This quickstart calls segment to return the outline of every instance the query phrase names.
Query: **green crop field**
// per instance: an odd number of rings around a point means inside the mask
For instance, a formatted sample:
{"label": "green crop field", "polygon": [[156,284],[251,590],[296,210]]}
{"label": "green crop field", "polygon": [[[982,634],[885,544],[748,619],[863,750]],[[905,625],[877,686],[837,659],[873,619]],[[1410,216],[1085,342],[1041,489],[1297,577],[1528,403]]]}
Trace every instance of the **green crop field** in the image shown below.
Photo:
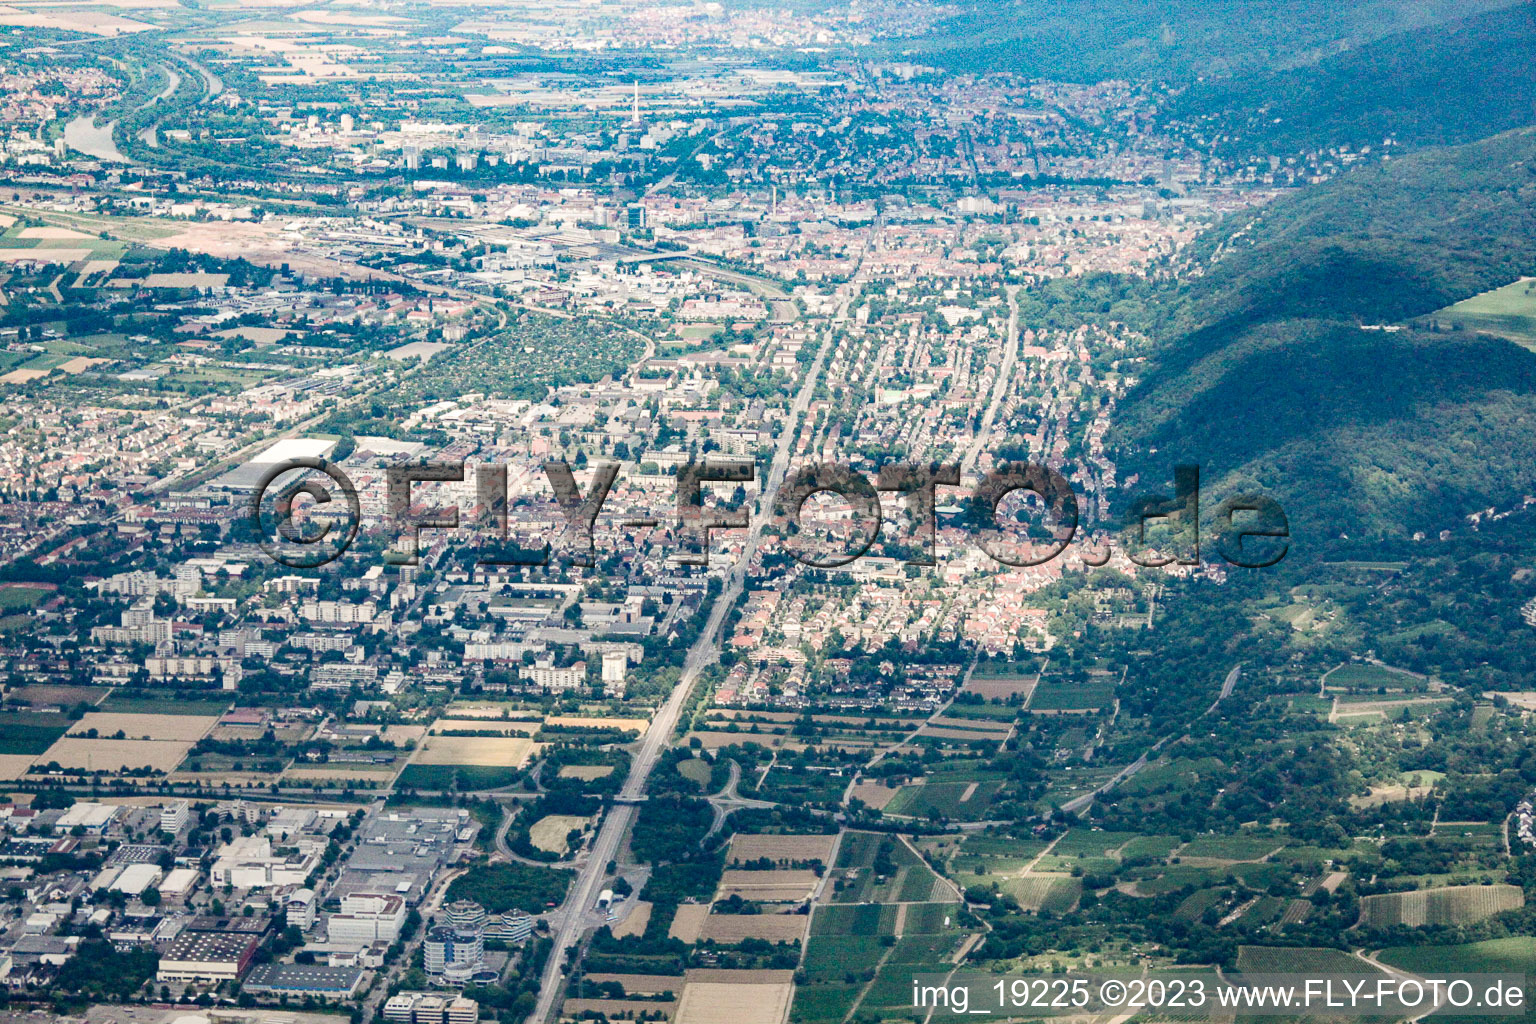
{"label": "green crop field", "polygon": [[937,880],[933,873],[924,866],[912,866],[903,869],[898,896],[900,902],[924,901],[932,898]]}
{"label": "green crop field", "polygon": [[0,715],[0,754],[15,755],[33,755],[43,753],[61,736],[65,733],[70,723],[60,715],[48,715],[22,713]]}
{"label": "green crop field", "polygon": [[992,798],[1002,789],[1003,783],[995,780],[975,783],[957,782],[928,782],[923,785],[903,787],[885,808],[884,813],[914,817],[927,817],[937,814],[953,820],[985,820]]}
{"label": "green crop field", "polygon": [[798,986],[795,991],[791,1019],[798,1024],[840,1024],[852,1008],[862,987],[862,983],[813,984]]}
{"label": "green crop field", "polygon": [[1138,836],[1127,843],[1120,850],[1121,859],[1128,859],[1144,857],[1167,858],[1180,844],[1179,838],[1172,836]]}
{"label": "green crop field", "polygon": [[1288,877],[1288,870],[1279,863],[1267,862],[1241,862],[1232,864],[1225,872],[1235,877],[1251,887],[1261,889],[1266,888],[1275,882]]}
{"label": "green crop field", "polygon": [[1375,665],[1359,663],[1348,663],[1335,669],[1326,676],[1326,686],[1350,689],[1374,689],[1378,687],[1403,688],[1414,690],[1423,688],[1423,682],[1412,675]]}
{"label": "green crop field", "polygon": [[1376,973],[1377,969],[1368,963],[1341,950],[1309,947],[1282,948],[1244,945],[1240,947],[1237,965],[1240,971],[1255,973],[1291,973],[1321,975],[1328,974],[1350,974],[1359,975]]}
{"label": "green crop field", "polygon": [[1401,947],[1389,948],[1380,954],[1381,962],[1415,973],[1491,973],[1508,972],[1529,973],[1536,960],[1536,937],[1518,936],[1466,944]]}
{"label": "green crop field", "polygon": [[1374,927],[1444,925],[1461,925],[1474,923],[1508,910],[1516,909],[1524,905],[1523,891],[1519,887],[1508,885],[1450,887],[1441,889],[1368,896],[1361,899],[1361,923]]}
{"label": "green crop field", "polygon": [[[1412,973],[1438,975],[1450,973],[1498,973],[1527,975],[1526,1006],[1536,997],[1536,978],[1532,978],[1532,966],[1536,961],[1536,937],[1517,936],[1457,945],[1436,945],[1388,948],[1379,955],[1381,962]],[[1442,1024],[1477,1024],[1488,1021],[1488,1017],[1459,1015],[1440,1012],[1431,1019]]]}
{"label": "green crop field", "polygon": [[1134,872],[1138,889],[1144,893],[1155,895],[1173,892],[1188,886],[1205,886],[1225,875],[1225,869],[1195,867],[1182,864],[1165,867],[1153,867]]}
{"label": "green crop field", "polygon": [[[918,974],[943,975],[953,968],[952,964],[941,960],[927,961],[909,960],[898,962],[893,954],[893,959],[882,970],[865,995],[860,1008],[904,1010],[911,1012],[912,1004],[912,978]],[[882,1014],[877,1020],[887,1016]]]}
{"label": "green crop field", "polygon": [[817,906],[811,925],[811,936],[873,936],[894,933],[896,906],[867,903],[863,904],[840,904]]}
{"label": "green crop field", "polygon": [[884,952],[884,946],[865,935],[820,935],[812,937],[806,950],[804,967],[811,982],[841,982],[848,973],[856,973],[874,967]]}
{"label": "green crop field", "polygon": [[1186,898],[1175,910],[1173,914],[1174,921],[1191,922],[1199,920],[1206,910],[1217,904],[1223,895],[1223,890],[1214,888],[1209,888],[1196,891]]}
{"label": "green crop field", "polygon": [[1177,852],[1180,858],[1202,858],[1238,861],[1255,860],[1283,846],[1286,841],[1282,837],[1241,836],[1208,836],[1198,837]]}
{"label": "green crop field", "polygon": [[1024,860],[1031,859],[1045,850],[1048,844],[1040,840],[978,835],[968,835],[962,841],[957,854],[969,857],[1002,858]]}
{"label": "green crop field", "polygon": [[229,709],[233,702],[232,698],[208,698],[182,699],[171,695],[161,696],[137,696],[131,691],[118,690],[108,696],[95,710],[102,712],[121,713],[187,715],[221,715]]}
{"label": "green crop field", "polygon": [[917,903],[907,906],[903,926],[903,936],[928,934],[953,933],[958,929],[958,919],[961,905],[957,903]]}
{"label": "green crop field", "polygon": [[1085,681],[1074,681],[1048,675],[1037,685],[1028,708],[1033,711],[1075,711],[1090,710],[1108,706],[1113,700],[1117,680],[1105,677],[1098,677]]}
{"label": "green crop field", "polygon": [[1061,838],[1053,849],[1053,855],[1060,857],[1082,856],[1087,857],[1102,857],[1118,849],[1137,837],[1135,833],[1123,832],[1110,832],[1087,829],[1073,829]]}
{"label": "green crop field", "polygon": [[1002,890],[1016,899],[1024,910],[1063,913],[1075,904],[1081,892],[1081,884],[1078,879],[1060,875],[1031,875],[1007,880],[1000,885]]}
{"label": "green crop field", "polygon": [[1002,704],[957,704],[952,705],[946,712],[946,717],[1006,722],[1011,722],[1018,716],[1020,709],[1014,706]]}

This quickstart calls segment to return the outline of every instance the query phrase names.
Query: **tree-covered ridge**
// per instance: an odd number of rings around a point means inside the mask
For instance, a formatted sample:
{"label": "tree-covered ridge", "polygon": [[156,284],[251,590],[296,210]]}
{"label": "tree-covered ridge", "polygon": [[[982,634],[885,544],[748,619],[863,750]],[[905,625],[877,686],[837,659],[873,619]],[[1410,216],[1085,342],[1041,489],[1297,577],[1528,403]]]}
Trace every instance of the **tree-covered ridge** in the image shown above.
{"label": "tree-covered ridge", "polygon": [[1536,418],[1536,355],[1506,341],[1468,334],[1382,329],[1517,278],[1536,263],[1536,131],[1522,130],[1454,149],[1427,151],[1380,167],[1366,168],[1232,222],[1198,242],[1189,259],[1205,272],[1172,296],[1148,373],[1120,410],[1117,437],[1128,467],[1163,479],[1174,462],[1196,462],[1218,492],[1256,485],[1278,494],[1317,542],[1352,534],[1402,534],[1452,527],[1470,513],[1527,493],[1535,481],[1526,459]]}
{"label": "tree-covered ridge", "polygon": [[1119,3],[974,0],[932,34],[916,42],[921,61],[955,71],[973,73],[1011,71],[1026,75],[1087,82],[1105,78],[1190,79],[1211,73],[1244,72],[1309,64],[1321,57],[1382,37],[1502,5],[1499,0],[1458,3],[1375,0],[1351,4],[1290,0],[1245,0],[1235,3],[1211,3],[1195,0]]}
{"label": "tree-covered ridge", "polygon": [[1172,113],[1218,139],[1217,152],[1243,153],[1258,146],[1280,154],[1329,146],[1380,147],[1387,136],[1408,146],[1458,144],[1536,123],[1536,80],[1522,70],[1536,41],[1536,4],[1525,3],[1503,9],[1470,13],[1458,20],[1404,31],[1306,66],[1261,73],[1208,78],[1190,87],[1175,103]]}

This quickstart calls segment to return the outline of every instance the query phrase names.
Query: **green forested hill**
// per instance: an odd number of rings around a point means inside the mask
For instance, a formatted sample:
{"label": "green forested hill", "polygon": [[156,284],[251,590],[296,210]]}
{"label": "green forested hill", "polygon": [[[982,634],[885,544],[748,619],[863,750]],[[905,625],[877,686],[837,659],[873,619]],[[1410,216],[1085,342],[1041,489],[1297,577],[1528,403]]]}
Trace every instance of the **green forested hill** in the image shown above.
{"label": "green forested hill", "polygon": [[1523,130],[1457,148],[1422,152],[1274,203],[1259,214],[1236,218],[1202,239],[1190,256],[1205,272],[1183,288],[1166,318],[1165,338],[1143,380],[1120,409],[1116,438],[1126,466],[1164,480],[1176,460],[1201,463],[1206,486],[1219,491],[1255,483],[1282,498],[1295,526],[1317,542],[1343,534],[1403,534],[1452,526],[1470,512],[1533,492],[1536,477],[1536,356],[1511,343],[1468,333],[1364,330],[1363,326],[1397,323],[1530,273],[1536,268],[1536,130]]}
{"label": "green forested hill", "polygon": [[1530,73],[1531,52],[1536,45],[1536,4],[1526,3],[1504,9],[1471,14],[1458,20],[1397,33],[1307,66],[1281,71],[1206,78],[1190,87],[1174,104],[1173,115],[1206,126],[1207,137],[1226,137],[1229,149],[1247,157],[1257,148],[1280,154],[1339,145],[1379,147],[1386,136],[1411,146],[1457,144],[1536,123],[1536,77]]}
{"label": "green forested hill", "polygon": [[971,73],[1009,72],[1074,81],[1094,81],[1111,77],[1189,81],[1201,75],[1256,72],[1304,65],[1370,41],[1479,11],[1508,6],[1508,0],[1361,0],[1349,3],[1320,0],[1143,0],[1111,3],[1091,0],[967,0],[958,17],[941,23],[928,38],[897,41],[903,56],[950,70]]}

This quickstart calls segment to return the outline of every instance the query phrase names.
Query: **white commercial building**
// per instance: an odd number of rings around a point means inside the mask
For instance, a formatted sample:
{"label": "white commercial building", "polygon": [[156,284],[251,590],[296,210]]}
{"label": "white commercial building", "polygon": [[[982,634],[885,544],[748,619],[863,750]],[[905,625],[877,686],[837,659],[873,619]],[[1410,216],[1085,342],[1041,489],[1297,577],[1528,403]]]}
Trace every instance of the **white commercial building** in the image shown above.
{"label": "white commercial building", "polygon": [[286,841],[281,853],[274,853],[270,838],[264,835],[238,837],[219,848],[210,876],[214,884],[256,889],[288,885],[302,885],[319,864],[326,845],[326,840],[304,837],[296,837]]}
{"label": "white commercial building", "polygon": [[120,809],[117,805],[110,805],[91,802],[77,802],[68,808],[57,821],[54,827],[56,833],[69,833],[78,828],[89,834],[98,834],[103,833],[116,816]]}
{"label": "white commercial building", "polygon": [[164,897],[175,899],[184,899],[192,892],[199,873],[196,868],[173,868],[158,887]]}
{"label": "white commercial building", "polygon": [[406,917],[406,905],[403,897],[397,894],[367,893],[348,894],[341,901],[341,913],[330,916],[327,923],[327,939],[330,944],[363,946],[378,941],[395,942]]}
{"label": "white commercial building", "polygon": [[139,896],[162,878],[162,870],[154,864],[134,863],[126,866],[109,887],[110,891],[122,892],[132,896]]}

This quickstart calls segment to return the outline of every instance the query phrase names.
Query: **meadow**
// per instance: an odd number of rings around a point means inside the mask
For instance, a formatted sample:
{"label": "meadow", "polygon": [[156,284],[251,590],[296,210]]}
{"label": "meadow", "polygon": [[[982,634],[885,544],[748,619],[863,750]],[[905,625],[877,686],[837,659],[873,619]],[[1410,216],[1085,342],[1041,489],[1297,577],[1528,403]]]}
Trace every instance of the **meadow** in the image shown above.
{"label": "meadow", "polygon": [[1536,347],[1536,278],[1522,278],[1512,283],[1468,298],[1429,315],[1427,319],[1451,327],[1503,337],[1529,347]]}

